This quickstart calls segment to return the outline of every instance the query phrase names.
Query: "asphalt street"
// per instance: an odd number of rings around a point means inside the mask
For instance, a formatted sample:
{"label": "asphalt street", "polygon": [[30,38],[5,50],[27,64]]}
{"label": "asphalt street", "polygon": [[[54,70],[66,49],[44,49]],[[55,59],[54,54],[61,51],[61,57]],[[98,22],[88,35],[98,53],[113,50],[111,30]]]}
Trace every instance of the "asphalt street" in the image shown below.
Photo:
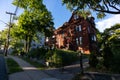
{"label": "asphalt street", "polygon": [[6,67],[5,60],[3,56],[0,56],[0,80],[8,80],[7,70]]}

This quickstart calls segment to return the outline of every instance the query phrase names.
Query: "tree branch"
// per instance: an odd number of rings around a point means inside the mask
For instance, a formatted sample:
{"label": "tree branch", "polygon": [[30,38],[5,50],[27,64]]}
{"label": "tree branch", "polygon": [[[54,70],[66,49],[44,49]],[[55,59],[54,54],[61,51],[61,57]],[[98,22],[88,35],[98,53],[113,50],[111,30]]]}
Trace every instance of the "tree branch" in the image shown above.
{"label": "tree branch", "polygon": [[120,14],[120,11],[113,11],[101,10],[93,8],[91,9],[94,9],[96,11],[108,13],[113,14]]}
{"label": "tree branch", "polygon": [[108,11],[109,11],[108,5],[105,3],[105,0],[103,0],[103,2]]}
{"label": "tree branch", "polygon": [[111,5],[109,1],[107,1],[110,7],[111,7],[119,11],[120,11],[120,9],[116,8],[115,6]]}

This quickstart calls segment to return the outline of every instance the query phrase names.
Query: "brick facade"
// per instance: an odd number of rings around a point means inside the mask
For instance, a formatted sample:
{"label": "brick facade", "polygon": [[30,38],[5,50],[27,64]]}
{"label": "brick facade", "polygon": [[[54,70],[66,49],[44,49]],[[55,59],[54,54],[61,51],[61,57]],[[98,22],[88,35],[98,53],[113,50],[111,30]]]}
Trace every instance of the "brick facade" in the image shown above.
{"label": "brick facade", "polygon": [[63,25],[54,31],[55,39],[54,43],[53,44],[57,47],[55,48],[66,49],[77,51],[78,49],[82,51],[84,53],[88,54],[92,51],[94,50],[95,51],[97,47],[96,43],[97,45],[96,30],[94,20],[94,18],[92,17],[87,17],[89,18],[85,19],[84,18],[79,16],[74,13],[73,13],[69,21],[64,23]]}

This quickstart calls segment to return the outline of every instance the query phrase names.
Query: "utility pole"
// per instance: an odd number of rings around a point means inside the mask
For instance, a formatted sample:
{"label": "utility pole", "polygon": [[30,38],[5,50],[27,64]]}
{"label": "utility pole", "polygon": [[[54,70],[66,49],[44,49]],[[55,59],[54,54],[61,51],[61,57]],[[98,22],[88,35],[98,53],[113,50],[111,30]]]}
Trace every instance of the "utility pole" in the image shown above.
{"label": "utility pole", "polygon": [[8,28],[7,39],[5,43],[5,48],[4,55],[7,56],[8,52],[9,43],[10,33],[11,23],[12,15],[17,15],[15,13],[7,12],[5,13],[10,15],[10,20]]}

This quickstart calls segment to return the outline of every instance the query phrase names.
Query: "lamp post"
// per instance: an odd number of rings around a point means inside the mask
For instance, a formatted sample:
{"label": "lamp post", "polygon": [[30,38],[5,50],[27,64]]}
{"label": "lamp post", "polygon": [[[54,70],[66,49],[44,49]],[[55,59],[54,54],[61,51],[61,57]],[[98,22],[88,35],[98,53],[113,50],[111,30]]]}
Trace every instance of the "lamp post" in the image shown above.
{"label": "lamp post", "polygon": [[49,38],[47,36],[45,39],[45,44],[47,47],[47,49],[49,49],[48,44],[49,46],[48,41],[49,43]]}
{"label": "lamp post", "polygon": [[81,50],[79,51],[80,61],[80,69],[81,69],[80,73],[83,75],[84,74],[83,63],[82,59],[83,53],[83,51]]}
{"label": "lamp post", "polygon": [[53,35],[52,38],[52,49],[55,49],[55,35]]}

